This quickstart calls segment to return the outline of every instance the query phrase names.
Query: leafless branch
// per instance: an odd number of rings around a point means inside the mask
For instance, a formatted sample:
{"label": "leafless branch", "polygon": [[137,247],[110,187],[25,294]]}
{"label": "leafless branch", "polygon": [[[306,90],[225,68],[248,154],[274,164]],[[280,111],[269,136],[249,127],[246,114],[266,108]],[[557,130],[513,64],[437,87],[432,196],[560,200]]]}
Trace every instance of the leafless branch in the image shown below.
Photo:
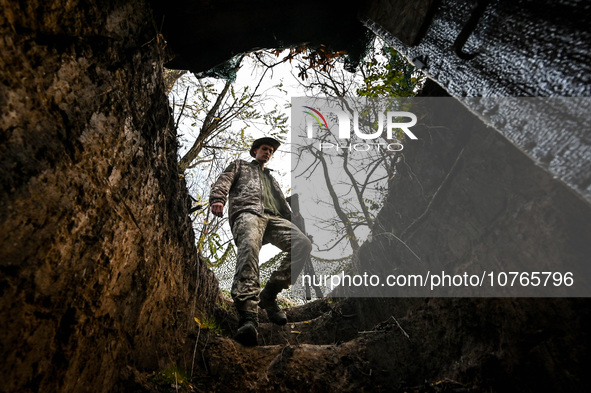
{"label": "leafless branch", "polygon": [[175,129],[178,129],[178,126],[182,117],[183,112],[185,107],[188,95],[189,89],[189,87],[187,87],[184,99],[183,104],[175,125]]}

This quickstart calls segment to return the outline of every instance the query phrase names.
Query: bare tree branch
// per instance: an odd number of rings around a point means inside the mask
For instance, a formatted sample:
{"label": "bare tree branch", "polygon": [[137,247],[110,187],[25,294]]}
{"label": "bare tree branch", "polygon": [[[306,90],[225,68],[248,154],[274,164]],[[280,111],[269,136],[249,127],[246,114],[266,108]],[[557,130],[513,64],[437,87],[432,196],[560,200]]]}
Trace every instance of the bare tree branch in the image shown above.
{"label": "bare tree branch", "polygon": [[327,187],[332,200],[335,211],[337,215],[344,225],[348,238],[350,245],[355,253],[359,248],[359,244],[350,221],[346,213],[342,209],[340,204],[339,199],[331,183],[330,176],[328,170],[328,166],[322,152],[312,152],[320,161],[322,164],[323,172],[326,182]]}
{"label": "bare tree branch", "polygon": [[178,126],[182,116],[183,112],[184,111],[188,95],[189,89],[189,87],[187,87],[185,95],[181,109],[175,125],[175,129],[178,129]]}

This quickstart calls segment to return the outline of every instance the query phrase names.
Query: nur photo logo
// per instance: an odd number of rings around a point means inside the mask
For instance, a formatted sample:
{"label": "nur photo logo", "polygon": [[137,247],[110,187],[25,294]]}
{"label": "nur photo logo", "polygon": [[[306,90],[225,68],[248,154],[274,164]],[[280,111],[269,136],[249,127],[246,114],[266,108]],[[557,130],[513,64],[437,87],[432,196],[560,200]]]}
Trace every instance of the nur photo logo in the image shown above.
{"label": "nur photo logo", "polygon": [[[318,142],[318,150],[334,149],[339,150],[344,148],[353,151],[368,151],[374,148],[379,149],[383,148],[389,151],[399,151],[404,148],[397,138],[399,130],[411,140],[418,139],[410,129],[417,123],[417,115],[407,111],[379,111],[377,117],[377,123],[373,132],[363,132],[360,126],[360,116],[358,110],[348,111],[336,108],[322,107],[316,108],[309,106],[302,106],[302,112],[307,115],[306,120],[305,132],[308,139],[321,138],[328,132],[333,133],[329,127],[326,114],[333,114],[332,118],[336,118],[336,132],[332,134],[344,142],[348,142],[352,139],[351,131],[352,127],[355,136],[365,141],[373,141],[373,143],[352,143],[345,145],[338,143],[327,142],[324,138]],[[378,142],[377,139],[385,136],[386,141]]]}

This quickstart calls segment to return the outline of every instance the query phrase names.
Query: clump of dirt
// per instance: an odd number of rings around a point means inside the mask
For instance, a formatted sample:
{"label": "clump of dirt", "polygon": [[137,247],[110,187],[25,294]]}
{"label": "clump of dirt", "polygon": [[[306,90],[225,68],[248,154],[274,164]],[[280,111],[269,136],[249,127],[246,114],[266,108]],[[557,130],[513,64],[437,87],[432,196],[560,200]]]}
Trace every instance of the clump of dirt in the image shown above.
{"label": "clump of dirt", "polygon": [[[586,350],[590,343],[584,328],[590,321],[589,302],[582,299],[322,299],[307,305],[288,310],[290,314],[303,316],[305,320],[332,320],[336,326],[344,318],[332,309],[340,304],[359,311],[353,315],[345,315],[351,333],[336,338],[334,331],[317,327],[309,327],[317,333],[292,330],[291,325],[301,328],[298,321],[291,320],[285,328],[262,322],[258,347],[243,347],[230,338],[233,332],[226,332],[221,335],[210,330],[200,330],[193,334],[184,351],[187,356],[185,362],[193,376],[191,384],[184,387],[185,391],[237,391],[264,392],[268,391],[321,392],[328,389],[348,392],[370,390],[381,392],[468,392],[512,391],[539,392],[551,387],[551,391],[579,391],[584,381],[584,365],[589,356]],[[153,384],[142,384],[147,391],[171,391],[172,387]],[[374,324],[367,316],[373,314],[388,317]]]}

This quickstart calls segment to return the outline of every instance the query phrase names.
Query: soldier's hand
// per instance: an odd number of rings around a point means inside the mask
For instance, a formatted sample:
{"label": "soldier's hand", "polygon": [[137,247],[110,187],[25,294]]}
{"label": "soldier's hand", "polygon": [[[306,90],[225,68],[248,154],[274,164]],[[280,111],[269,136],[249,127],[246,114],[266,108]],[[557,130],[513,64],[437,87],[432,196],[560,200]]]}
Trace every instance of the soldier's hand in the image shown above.
{"label": "soldier's hand", "polygon": [[219,217],[222,217],[223,215],[223,210],[224,206],[222,203],[218,202],[211,205],[211,210],[213,214]]}

